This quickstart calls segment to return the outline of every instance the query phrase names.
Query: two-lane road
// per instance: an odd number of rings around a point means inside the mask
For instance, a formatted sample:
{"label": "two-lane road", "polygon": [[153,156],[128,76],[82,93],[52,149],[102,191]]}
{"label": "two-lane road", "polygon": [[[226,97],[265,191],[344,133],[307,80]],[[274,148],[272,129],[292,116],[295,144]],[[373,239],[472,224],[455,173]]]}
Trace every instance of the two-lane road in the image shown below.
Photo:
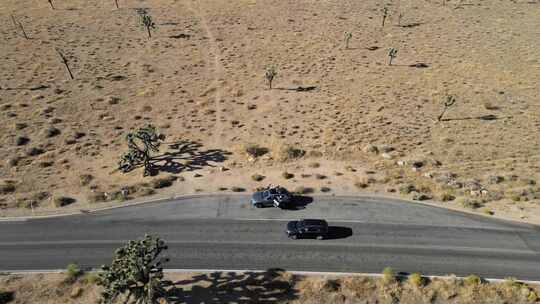
{"label": "two-lane road", "polygon": [[[473,273],[488,277],[502,278],[512,276],[522,279],[540,280],[540,230],[535,226],[507,222],[421,205],[379,198],[318,197],[303,210],[251,209],[246,196],[203,196],[104,211],[91,214],[14,222],[0,222],[0,271],[62,269],[71,261],[86,267],[94,267],[110,262],[113,251],[128,240],[142,237],[146,233],[159,235],[170,245],[167,254],[171,259],[168,268],[197,269],[257,269],[278,268],[301,271],[371,272],[379,272],[388,265],[399,271],[439,275],[452,273],[463,275]],[[353,231],[351,235],[337,233],[334,239],[320,241],[312,240],[289,240],[283,232],[287,220],[297,218],[326,218],[335,231],[344,232]]]}

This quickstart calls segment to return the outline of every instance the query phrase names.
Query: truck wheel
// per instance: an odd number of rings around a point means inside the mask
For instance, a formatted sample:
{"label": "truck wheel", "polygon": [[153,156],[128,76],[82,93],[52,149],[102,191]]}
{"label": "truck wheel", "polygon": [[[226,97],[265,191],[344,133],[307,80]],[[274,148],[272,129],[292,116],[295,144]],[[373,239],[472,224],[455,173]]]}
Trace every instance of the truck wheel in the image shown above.
{"label": "truck wheel", "polygon": [[323,240],[324,237],[320,235],[315,238],[318,240]]}
{"label": "truck wheel", "polygon": [[262,208],[262,204],[261,203],[257,203],[256,205],[255,203],[255,207],[258,208]]}
{"label": "truck wheel", "polygon": [[291,239],[295,239],[296,240],[297,239],[297,235],[291,235],[290,237]]}

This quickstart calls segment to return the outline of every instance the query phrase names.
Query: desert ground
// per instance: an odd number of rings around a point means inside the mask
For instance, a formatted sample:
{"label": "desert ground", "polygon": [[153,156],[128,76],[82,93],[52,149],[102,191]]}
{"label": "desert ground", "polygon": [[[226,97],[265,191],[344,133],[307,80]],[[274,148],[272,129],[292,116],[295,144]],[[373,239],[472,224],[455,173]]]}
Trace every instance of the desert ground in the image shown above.
{"label": "desert ground", "polygon": [[[166,278],[174,284],[169,290],[171,303],[197,304],[202,303],[273,303],[306,304],[310,303],[345,304],[401,303],[406,304],[440,303],[449,304],[485,304],[502,303],[523,304],[538,303],[538,286],[517,281],[510,279],[498,282],[487,282],[475,276],[463,278],[450,277],[430,278],[419,276],[400,277],[386,276],[377,277],[318,275],[299,275],[277,270],[269,270],[265,272],[249,272],[245,273],[227,272],[199,273],[169,273]],[[13,274],[0,276],[0,303],[20,304],[27,303],[41,303],[45,304],[68,303],[88,304],[97,303],[100,297],[101,287],[96,285],[97,275],[92,272],[74,277],[64,274]]]}
{"label": "desert ground", "polygon": [[[387,1],[281,0],[120,0],[118,10],[113,1],[87,0],[53,1],[54,10],[47,1],[1,0],[0,70],[0,216],[57,212],[120,203],[120,201],[178,194],[247,191],[270,184],[280,184],[299,192],[329,195],[376,193],[418,200],[455,209],[540,224],[540,90],[537,83],[540,75],[539,25],[540,2],[528,0],[458,1],[391,0]],[[127,149],[125,134],[150,123],[167,137],[154,157],[154,176],[143,177],[141,167],[126,174],[116,169],[119,158]],[[139,10],[144,8],[157,24],[150,39],[140,23]],[[264,76],[268,66],[276,66],[277,75],[270,90]],[[448,95],[455,96],[455,104],[438,120]],[[56,49],[64,55],[75,79],[71,79]],[[391,66],[387,55],[390,48],[399,50]],[[344,40],[346,31],[353,34],[347,49]],[[388,11],[383,28],[382,23],[384,6]]]}

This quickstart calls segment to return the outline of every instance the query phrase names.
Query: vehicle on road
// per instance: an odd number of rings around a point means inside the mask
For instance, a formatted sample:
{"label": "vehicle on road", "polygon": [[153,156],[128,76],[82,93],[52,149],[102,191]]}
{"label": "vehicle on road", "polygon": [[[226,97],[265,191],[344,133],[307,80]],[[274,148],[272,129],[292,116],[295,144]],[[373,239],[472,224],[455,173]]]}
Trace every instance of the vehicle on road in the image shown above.
{"label": "vehicle on road", "polygon": [[270,206],[283,208],[290,204],[292,200],[292,194],[288,190],[281,186],[271,187],[271,186],[263,190],[253,193],[251,200],[252,205],[258,208],[266,207]]}
{"label": "vehicle on road", "polygon": [[286,233],[288,237],[293,239],[304,238],[315,238],[321,240],[327,237],[328,233],[328,224],[325,220],[319,219],[303,219],[305,220],[291,221],[287,223]]}

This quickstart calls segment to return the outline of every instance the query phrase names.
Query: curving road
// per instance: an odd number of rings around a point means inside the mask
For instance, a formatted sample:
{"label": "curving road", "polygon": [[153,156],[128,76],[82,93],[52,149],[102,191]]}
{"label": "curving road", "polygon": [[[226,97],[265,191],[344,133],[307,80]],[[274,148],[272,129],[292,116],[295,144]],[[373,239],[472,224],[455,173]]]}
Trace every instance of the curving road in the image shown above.
{"label": "curving road", "polygon": [[[464,275],[472,273],[491,278],[504,278],[510,276],[525,280],[540,280],[540,227],[491,219],[418,204],[389,199],[362,197],[316,197],[313,202],[304,200],[305,208],[297,210],[282,210],[273,208],[255,209],[248,204],[248,196],[199,196],[65,217],[9,222],[0,222],[0,271],[62,269],[70,262],[75,262],[84,267],[95,267],[110,262],[113,251],[128,240],[139,238],[146,233],[159,235],[169,243],[170,268],[193,269],[256,269],[279,268],[300,271],[363,272],[379,272],[388,265],[400,272],[418,272],[431,275],[457,274]],[[320,241],[312,240],[290,240],[283,234],[286,220],[298,218],[325,218],[333,228],[333,239]]]}

